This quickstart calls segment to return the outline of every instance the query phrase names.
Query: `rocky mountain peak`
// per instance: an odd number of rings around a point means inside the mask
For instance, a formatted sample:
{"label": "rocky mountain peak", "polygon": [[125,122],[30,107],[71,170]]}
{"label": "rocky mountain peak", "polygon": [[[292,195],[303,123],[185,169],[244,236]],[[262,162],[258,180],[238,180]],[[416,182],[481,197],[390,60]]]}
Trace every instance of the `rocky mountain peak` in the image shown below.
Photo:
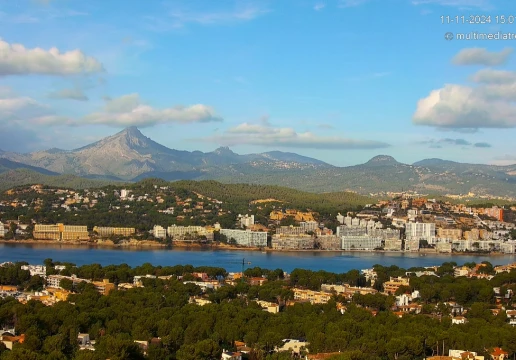
{"label": "rocky mountain peak", "polygon": [[370,159],[365,165],[379,165],[383,166],[388,165],[394,165],[399,164],[396,160],[396,159],[391,156],[385,155],[379,155]]}

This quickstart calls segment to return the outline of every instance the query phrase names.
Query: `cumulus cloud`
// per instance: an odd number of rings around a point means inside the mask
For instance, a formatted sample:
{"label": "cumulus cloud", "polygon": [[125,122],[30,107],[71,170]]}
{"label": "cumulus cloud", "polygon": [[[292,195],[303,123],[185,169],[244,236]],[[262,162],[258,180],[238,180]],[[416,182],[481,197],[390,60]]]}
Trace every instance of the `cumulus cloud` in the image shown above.
{"label": "cumulus cloud", "polygon": [[200,104],[189,106],[179,106],[162,109],[157,109],[143,103],[138,94],[129,94],[113,99],[106,99],[106,103],[102,111],[96,112],[86,116],[76,125],[85,124],[99,124],[119,127],[134,126],[144,127],[167,123],[183,123],[181,124],[196,123],[219,122],[223,119],[217,115],[211,107]]}
{"label": "cumulus cloud", "polygon": [[425,98],[419,100],[415,114],[413,116],[413,124],[420,125],[434,126],[439,128],[458,129],[503,128],[507,128],[516,127],[516,106],[511,102],[507,100],[506,94],[500,93],[499,88],[495,87],[473,88],[466,86],[449,84],[440,89],[434,90]]}
{"label": "cumulus cloud", "polygon": [[384,142],[352,139],[335,136],[320,136],[310,132],[298,133],[292,128],[283,128],[268,126],[261,124],[243,123],[227,130],[222,134],[196,140],[215,142],[224,146],[246,145],[269,146],[288,148],[325,149],[376,149],[389,147],[390,145]]}
{"label": "cumulus cloud", "polygon": [[501,65],[505,63],[513,52],[513,49],[509,48],[505,48],[499,52],[493,52],[489,51],[485,48],[464,48],[452,59],[452,63],[456,65],[477,65],[492,66]]}
{"label": "cumulus cloud", "polygon": [[37,48],[29,49],[20,44],[10,44],[0,38],[0,76],[37,74],[44,75],[70,75],[96,73],[104,71],[102,64],[96,59],[86,55],[79,50],[73,50],[65,52],[61,52],[55,47],[48,50]]}
{"label": "cumulus cloud", "polygon": [[62,89],[51,93],[49,95],[50,98],[59,99],[68,99],[80,101],[86,101],[89,99],[81,88],[66,88],[66,89]]}

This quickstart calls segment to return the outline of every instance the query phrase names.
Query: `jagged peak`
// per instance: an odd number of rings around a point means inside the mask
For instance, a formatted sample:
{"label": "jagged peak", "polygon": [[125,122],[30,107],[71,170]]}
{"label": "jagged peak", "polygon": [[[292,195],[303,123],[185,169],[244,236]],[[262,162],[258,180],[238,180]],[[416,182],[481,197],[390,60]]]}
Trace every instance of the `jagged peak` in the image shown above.
{"label": "jagged peak", "polygon": [[237,153],[235,153],[227,146],[221,146],[213,151],[213,153],[220,155],[225,154],[230,155],[234,155]]}

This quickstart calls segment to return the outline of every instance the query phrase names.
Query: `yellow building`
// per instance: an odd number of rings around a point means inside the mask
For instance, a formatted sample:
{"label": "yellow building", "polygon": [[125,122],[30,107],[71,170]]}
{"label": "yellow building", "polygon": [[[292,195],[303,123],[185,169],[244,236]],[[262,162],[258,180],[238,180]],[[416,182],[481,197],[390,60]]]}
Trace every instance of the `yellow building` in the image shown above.
{"label": "yellow building", "polygon": [[89,240],[89,234],[86,226],[72,225],[65,225],[61,223],[50,225],[36,224],[34,229],[33,234],[34,239],[39,240]]}
{"label": "yellow building", "polygon": [[115,285],[112,283],[110,283],[108,279],[105,279],[101,282],[93,282],[93,284],[98,292],[103,295],[107,295],[112,291],[115,289]]}
{"label": "yellow building", "polygon": [[441,238],[447,239],[456,240],[462,239],[463,234],[461,229],[452,229],[438,228],[438,237]]}
{"label": "yellow building", "polygon": [[308,301],[313,304],[322,304],[326,303],[331,299],[332,295],[331,293],[303,289],[293,288],[294,296],[294,300],[301,301]]}
{"label": "yellow building", "polygon": [[386,282],[383,284],[384,290],[384,292],[391,295],[395,294],[399,287],[404,286],[409,286],[409,279],[400,277],[395,278],[390,276],[390,280]]}
{"label": "yellow building", "polygon": [[36,224],[34,228],[33,235],[34,239],[37,240],[60,240],[61,236],[61,230],[59,224],[47,225],[40,224]]}

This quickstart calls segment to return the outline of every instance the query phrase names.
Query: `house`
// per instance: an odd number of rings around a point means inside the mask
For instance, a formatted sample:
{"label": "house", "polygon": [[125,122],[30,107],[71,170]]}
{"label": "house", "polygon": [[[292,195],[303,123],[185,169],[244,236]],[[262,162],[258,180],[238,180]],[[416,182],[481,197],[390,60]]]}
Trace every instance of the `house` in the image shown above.
{"label": "house", "polygon": [[274,350],[277,352],[288,351],[293,353],[300,354],[302,350],[306,349],[309,344],[308,342],[295,339],[283,339],[283,346],[279,347],[278,347]]}
{"label": "house", "polygon": [[232,352],[224,350],[222,353],[221,358],[221,360],[242,360],[242,354],[239,352]]}
{"label": "house", "polygon": [[7,349],[12,350],[14,344],[17,343],[23,343],[25,339],[25,335],[23,334],[19,336],[15,336],[10,333],[6,332],[4,332],[0,337],[0,341],[4,344]]}
{"label": "house", "polygon": [[508,359],[508,352],[507,352],[502,349],[498,347],[495,347],[491,353],[490,353],[492,360],[503,360]]}
{"label": "house", "polygon": [[253,277],[249,278],[249,284],[252,286],[261,286],[267,282],[267,279],[262,277]]}
{"label": "house", "polygon": [[510,325],[515,326],[516,326],[516,310],[507,310],[506,313],[507,318]]}
{"label": "house", "polygon": [[464,317],[462,316],[454,316],[456,317],[452,317],[452,324],[465,324],[467,321],[468,320]]}
{"label": "house", "polygon": [[462,350],[454,350],[450,349],[449,351],[449,355],[452,359],[471,360],[484,360],[484,356],[480,356],[475,352],[466,351]]}

